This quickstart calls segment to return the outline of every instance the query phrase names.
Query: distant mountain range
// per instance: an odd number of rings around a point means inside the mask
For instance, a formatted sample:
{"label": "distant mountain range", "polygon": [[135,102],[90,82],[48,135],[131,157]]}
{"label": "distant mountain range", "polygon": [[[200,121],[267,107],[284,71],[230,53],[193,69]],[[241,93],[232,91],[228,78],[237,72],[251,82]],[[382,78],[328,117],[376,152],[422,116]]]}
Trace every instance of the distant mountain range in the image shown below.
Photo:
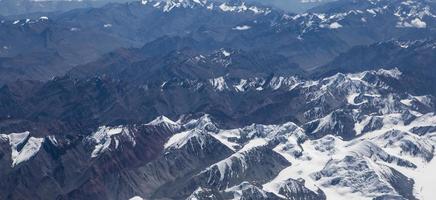
{"label": "distant mountain range", "polygon": [[[18,78],[22,79],[47,80],[54,76],[62,75],[73,67],[96,60],[103,55],[120,48],[140,47],[147,43],[158,45],[160,37],[181,37],[195,42],[194,51],[209,53],[221,48],[248,51],[261,51],[286,57],[292,63],[305,70],[312,70],[326,64],[342,53],[346,52],[356,45],[367,45],[387,40],[410,41],[433,37],[435,30],[435,16],[431,11],[435,4],[431,2],[412,2],[406,5],[398,1],[380,1],[376,4],[369,4],[362,2],[347,1],[335,2],[316,9],[312,12],[300,14],[291,14],[265,7],[238,2],[234,3],[218,3],[186,1],[161,3],[161,2],[145,1],[141,3],[110,4],[100,8],[79,9],[60,14],[40,15],[31,19],[4,19],[0,25],[0,36],[1,56],[13,61],[18,56],[36,70],[25,71],[6,67],[8,61],[0,68],[7,71],[8,78],[0,78],[0,82]],[[46,53],[59,57],[42,66],[41,59],[36,56]],[[193,44],[189,42],[176,48],[183,48]],[[340,10],[350,6],[350,11]]]}
{"label": "distant mountain range", "polygon": [[[79,8],[83,8],[100,7],[108,3],[116,3],[127,2],[130,0],[2,0],[0,3],[0,15],[23,15],[41,12],[61,12]],[[326,0],[322,1],[314,0],[306,1],[308,0],[268,0],[264,1],[254,0],[248,0],[247,3],[252,3],[254,2],[273,7],[291,12],[302,12],[314,7],[330,1],[332,0]],[[223,2],[225,1],[219,0],[215,0],[218,2]]]}
{"label": "distant mountain range", "polygon": [[2,0],[0,3],[0,15],[6,16],[15,15],[31,15],[36,13],[47,12],[62,12],[74,9],[81,8],[100,7],[108,3],[113,2],[125,2],[127,1],[119,0],[108,1],[106,0],[46,0]]}

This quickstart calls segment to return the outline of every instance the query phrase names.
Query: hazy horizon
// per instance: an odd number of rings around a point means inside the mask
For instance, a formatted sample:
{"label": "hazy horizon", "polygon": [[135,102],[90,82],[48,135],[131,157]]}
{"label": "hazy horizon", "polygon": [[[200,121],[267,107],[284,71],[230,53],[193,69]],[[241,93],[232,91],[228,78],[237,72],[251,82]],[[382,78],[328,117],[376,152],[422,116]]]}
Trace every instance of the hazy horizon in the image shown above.
{"label": "hazy horizon", "polygon": [[[132,2],[136,0],[83,0],[79,1],[69,0],[68,1],[60,0],[35,1],[29,0],[2,0],[0,3],[0,16],[7,16],[20,15],[41,12],[48,12],[65,11],[78,8],[95,7],[102,6],[109,3],[120,2]],[[307,10],[328,1],[305,2],[304,4],[302,0],[248,0],[245,2],[254,2],[273,7],[290,12],[294,12],[296,13],[303,12]],[[217,1],[224,1],[222,0],[214,0]]]}

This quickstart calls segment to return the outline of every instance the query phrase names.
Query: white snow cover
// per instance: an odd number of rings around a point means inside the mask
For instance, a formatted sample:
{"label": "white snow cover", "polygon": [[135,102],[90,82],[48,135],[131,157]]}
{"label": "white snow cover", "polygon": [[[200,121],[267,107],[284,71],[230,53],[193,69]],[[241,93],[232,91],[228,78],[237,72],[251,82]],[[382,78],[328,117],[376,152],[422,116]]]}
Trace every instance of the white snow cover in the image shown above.
{"label": "white snow cover", "polygon": [[256,138],[252,140],[250,140],[246,145],[245,144],[243,148],[238,151],[241,152],[246,152],[252,150],[252,149],[260,146],[264,146],[268,144],[267,140],[266,140],[262,138]]}
{"label": "white snow cover", "polygon": [[414,172],[409,172],[416,182],[415,191],[419,197],[420,197],[424,200],[430,200],[434,198],[436,194],[436,192],[433,187],[434,186],[436,185],[436,178],[435,180],[436,174],[436,159],[432,159],[429,163],[423,163],[423,165],[418,169]]}
{"label": "white snow cover", "polygon": [[164,0],[166,1],[158,0],[141,0],[142,5],[151,6],[155,8],[160,9],[164,12],[170,12],[177,8],[203,8],[209,10],[215,10],[225,12],[250,12],[254,14],[268,14],[272,11],[268,8],[262,8],[254,6],[247,6],[245,2],[231,3],[222,3],[218,6],[216,6],[217,2],[210,1],[204,0]]}
{"label": "white snow cover", "polygon": [[243,79],[241,79],[239,83],[240,84],[238,84],[234,86],[237,91],[241,92],[245,91],[244,87],[247,83],[247,80]]}
{"label": "white snow cover", "polygon": [[175,122],[165,116],[160,116],[155,119],[145,125],[160,126],[162,126],[167,128],[172,131],[176,131],[180,129],[181,128],[181,124],[179,122]]}
{"label": "white snow cover", "polygon": [[194,129],[193,130],[185,131],[174,135],[164,144],[164,148],[166,149],[171,148],[180,148],[184,146],[186,144],[192,139],[196,139],[200,144],[202,148],[203,147],[205,143],[204,140],[204,136],[202,132],[202,130]]}
{"label": "white snow cover", "polygon": [[240,148],[240,145],[238,143],[234,142],[232,142],[232,139],[238,139],[240,138],[240,134],[239,130],[235,129],[236,130],[223,130],[216,134],[212,134],[213,138],[214,137],[218,140],[223,144],[225,145],[230,149],[234,151],[236,151],[236,149]]}
{"label": "white snow cover", "polygon": [[416,28],[426,28],[427,24],[425,22],[418,18],[416,18],[411,21],[411,25]]}
{"label": "white snow cover", "polygon": [[[227,90],[234,90],[240,92],[250,91],[248,89],[254,89],[258,90],[271,89],[273,90],[284,89],[292,90],[298,87],[311,90],[306,94],[314,96],[311,100],[315,100],[331,90],[335,90],[337,85],[336,85],[338,81],[343,81],[344,83],[339,85],[351,95],[354,93],[358,93],[362,86],[363,87],[367,88],[363,96],[368,97],[375,97],[379,96],[376,90],[373,90],[373,86],[364,79],[364,77],[369,75],[382,76],[396,79],[400,79],[402,72],[395,68],[387,70],[385,69],[374,70],[351,74],[342,74],[340,73],[333,76],[324,78],[320,80],[305,80],[295,76],[274,76],[268,81],[262,78],[254,77],[247,79],[240,79],[239,81],[229,80],[224,76],[217,77],[209,80],[209,82],[215,89],[220,91]],[[223,49],[219,52],[225,57],[229,57],[231,53]],[[309,88],[319,87],[318,92]],[[362,105],[365,101],[358,103]],[[382,87],[378,89],[387,89]],[[350,96],[349,102],[351,102],[351,96]]]}
{"label": "white snow cover", "polygon": [[139,196],[136,196],[129,199],[130,200],[145,200],[143,198]]}
{"label": "white snow cover", "polygon": [[[242,166],[244,171],[246,168],[245,155],[258,147],[268,145],[269,141],[280,138],[284,138],[286,141],[284,148],[294,145],[297,146],[297,139],[305,136],[301,135],[304,134],[302,129],[298,127],[293,123],[287,123],[280,125],[253,125],[239,129],[225,130],[221,130],[217,132],[210,132],[209,134],[217,139],[222,143],[231,149],[236,152],[229,157],[212,165],[205,170],[206,171],[216,168],[220,174],[220,180],[224,179],[227,170],[231,170],[233,166],[236,162]],[[176,138],[182,138],[188,135],[184,133],[184,134]],[[245,139],[241,139],[243,134]],[[242,142],[235,142],[240,140]],[[179,139],[178,141],[184,141]]]}
{"label": "white snow cover", "polygon": [[[303,154],[300,158],[296,158],[291,155],[285,156],[292,164],[292,166],[286,168],[274,179],[270,182],[263,185],[265,190],[273,193],[278,194],[278,189],[282,182],[290,178],[294,179],[303,178],[305,179],[305,186],[312,191],[316,191],[320,186],[309,176],[313,173],[321,170],[329,160],[335,158],[340,159],[344,157],[344,154],[341,150],[344,145],[340,139],[336,137],[332,136],[327,136],[326,138],[314,141],[307,141],[301,145],[303,150]],[[328,145],[335,148],[329,151],[331,152],[322,152],[318,150],[317,143],[331,143]],[[333,195],[327,195],[328,198]]]}
{"label": "white snow cover", "polygon": [[222,54],[226,57],[228,57],[232,54],[224,49],[221,50]]}
{"label": "white snow cover", "polygon": [[[134,138],[133,133],[130,132],[128,128],[122,126],[114,127],[102,126],[95,132],[90,136],[86,138],[88,140],[95,144],[94,149],[91,154],[92,159],[93,158],[97,157],[103,153],[112,149],[110,147],[112,143],[114,145],[114,149],[117,149],[119,145],[120,140],[115,136],[121,135],[126,136],[130,142],[134,145],[136,144]],[[114,141],[114,143],[111,142]]]}
{"label": "white snow cover", "polygon": [[233,28],[233,30],[237,30],[242,31],[251,29],[251,26],[245,25],[239,25],[241,26],[237,26]]}
{"label": "white snow cover", "polygon": [[329,27],[331,29],[336,29],[344,27],[343,26],[337,22],[334,22],[330,24]]}
{"label": "white snow cover", "polygon": [[222,11],[227,12],[235,12],[233,11],[239,12],[246,11],[248,9],[245,5],[245,3],[241,4],[243,5],[237,6],[229,5],[226,3],[222,3],[219,7]]}
{"label": "white snow cover", "polygon": [[[380,16],[397,18],[397,21],[390,25],[400,28],[426,28],[429,24],[424,21],[427,20],[435,20],[436,16],[433,12],[432,7],[425,1],[413,1],[409,0],[401,1],[377,0],[378,1],[368,0],[369,5],[363,10],[356,9],[345,11],[337,11],[339,12],[330,11],[326,13],[314,13],[310,12],[297,14],[291,14],[285,13],[282,17],[285,24],[291,21],[302,25],[300,32],[302,32],[296,37],[301,40],[302,40],[307,33],[316,31],[323,28],[334,29],[340,28],[343,26],[339,22],[351,20],[359,19],[362,24],[372,23],[373,19]],[[307,2],[312,0],[303,0]]]}
{"label": "white snow cover", "polygon": [[[220,76],[222,77],[213,78],[215,79],[210,79],[209,82],[215,89],[219,91],[224,91],[222,90],[228,89],[228,87],[225,81],[224,77]],[[226,55],[230,55],[228,54],[223,54]]]}
{"label": "white snow cover", "polygon": [[[2,138],[7,138],[11,147],[11,151],[12,167],[14,167],[23,162],[27,161],[37,154],[39,151],[44,140],[43,138],[39,138],[31,137],[29,132],[23,132],[21,133],[12,133],[8,135],[2,135]],[[24,145],[21,149],[17,149],[19,145]]]}
{"label": "white snow cover", "polygon": [[[274,179],[268,183],[264,184],[263,188],[267,191],[277,194],[284,181],[290,178],[297,179],[302,177],[305,181],[305,186],[315,192],[320,187],[326,194],[328,199],[373,199],[375,194],[365,193],[365,187],[355,193],[348,188],[325,185],[323,179],[317,180],[313,179],[312,174],[323,169],[326,164],[331,160],[341,160],[347,155],[355,155],[365,157],[369,147],[366,144],[375,145],[368,150],[374,151],[376,146],[385,147],[382,149],[392,156],[409,160],[418,165],[417,169],[401,166],[371,157],[372,158],[364,158],[372,170],[379,174],[381,180],[385,180],[385,175],[390,173],[386,166],[393,167],[416,181],[414,192],[417,197],[423,199],[430,199],[436,194],[432,188],[436,181],[431,175],[436,168],[435,159],[433,159],[428,163],[416,155],[408,154],[401,149],[399,145],[404,141],[411,141],[421,149],[427,149],[431,152],[436,142],[436,134],[431,134],[422,138],[408,132],[413,127],[418,127],[433,124],[436,119],[435,114],[431,113],[420,116],[409,125],[403,125],[400,114],[389,114],[383,116],[383,127],[377,130],[367,133],[363,136],[350,141],[344,141],[340,138],[332,136],[326,136],[323,138],[316,140],[304,142],[301,146],[303,150],[303,155],[297,158],[292,155],[285,155],[287,152],[279,152],[293,164],[285,169]],[[391,130],[399,130],[406,133],[406,135],[389,134]],[[395,135],[399,140],[388,139]],[[281,147],[277,146],[274,150],[278,151]],[[370,119],[366,118],[362,121],[367,121]],[[431,140],[433,144],[428,144]]]}
{"label": "white snow cover", "polygon": [[[279,125],[259,125],[255,124],[238,129],[224,130],[217,129],[208,116],[190,122],[183,126],[189,130],[173,135],[165,145],[165,148],[180,148],[193,139],[204,145],[208,135],[213,137],[234,151],[232,155],[210,166],[202,172],[216,170],[222,181],[231,171],[236,163],[244,170],[248,167],[245,162],[245,154],[261,146],[271,145],[272,150],[278,153],[291,163],[290,167],[285,168],[274,178],[265,183],[261,188],[265,191],[281,196],[278,192],[288,179],[305,179],[304,184],[310,191],[317,192],[319,188],[326,194],[328,199],[372,199],[382,194],[398,195],[388,181],[392,173],[391,167],[416,181],[414,187],[414,195],[421,199],[428,199],[435,195],[432,186],[436,183],[431,175],[436,168],[434,159],[427,161],[429,155],[434,155],[434,147],[436,143],[436,132],[420,136],[410,132],[412,128],[436,125],[436,117],[434,113],[421,114],[417,111],[412,112],[411,108],[402,106],[403,109],[407,109],[417,117],[408,124],[404,123],[403,114],[391,108],[381,112],[357,117],[360,107],[355,98],[381,99],[385,98],[397,104],[401,104],[402,98],[394,98],[392,94],[379,93],[375,90],[358,91],[359,87],[354,88],[355,84],[371,87],[371,83],[365,81],[367,76],[377,75],[395,78],[400,78],[401,73],[394,69],[334,76],[315,82],[301,84],[309,88],[317,86],[315,91],[324,90],[333,87],[339,90],[335,84],[341,84],[341,87],[348,88],[342,98],[347,103],[357,108],[352,111],[356,113],[355,130],[359,137],[349,141],[345,141],[340,137],[328,135],[319,139],[309,140],[304,130],[291,122]],[[334,121],[332,113],[315,119],[320,121],[319,130],[333,126]],[[345,159],[350,156],[367,167],[360,171],[349,167]],[[237,199],[239,192],[248,184],[242,184],[225,190],[234,194]],[[324,170],[328,166],[328,170],[338,171],[331,176],[315,178],[320,171]],[[408,99],[427,103],[431,100],[426,96],[415,96],[409,95]],[[364,128],[381,119],[381,125],[363,132]],[[410,142],[416,146],[417,150],[408,150],[403,147]],[[339,176],[345,183],[337,185],[330,182]],[[400,160],[404,163],[412,163],[416,165],[416,169],[410,166],[398,164]],[[362,180],[366,173],[372,174],[372,179]],[[387,189],[378,191],[379,186]],[[206,131],[208,126],[213,127]],[[334,161],[334,165],[328,164]]]}
{"label": "white snow cover", "polygon": [[182,125],[187,130],[175,134],[171,137],[169,139],[164,145],[165,149],[175,148],[177,149],[181,148],[189,142],[191,141],[197,142],[203,149],[207,136],[211,136],[211,131],[216,128],[214,123],[210,119],[209,115],[204,115],[197,119],[193,119]]}
{"label": "white snow cover", "polygon": [[394,78],[396,79],[400,79],[400,78],[402,74],[402,73],[398,68],[395,68],[391,69],[380,69],[374,72],[378,75],[382,75],[388,77]]}
{"label": "white snow cover", "polygon": [[360,95],[359,93],[352,93],[350,94],[349,94],[347,98],[347,102],[350,104],[354,104],[355,105],[356,104],[354,100],[356,100],[354,99]]}
{"label": "white snow cover", "polygon": [[240,184],[226,189],[225,192],[233,193],[233,200],[239,200],[243,199],[244,195],[242,191],[243,190],[249,190],[249,189],[257,191],[261,196],[262,194],[262,198],[266,199],[268,197],[266,193],[262,190],[254,186],[248,182],[245,181]]}
{"label": "white snow cover", "polygon": [[256,14],[264,14],[266,15],[270,13],[271,11],[267,8],[260,8],[255,6],[251,6],[249,7],[245,5],[245,2],[243,2],[239,5],[231,5],[225,2],[220,5],[219,4],[219,9],[225,12],[244,12],[248,11],[253,13]]}

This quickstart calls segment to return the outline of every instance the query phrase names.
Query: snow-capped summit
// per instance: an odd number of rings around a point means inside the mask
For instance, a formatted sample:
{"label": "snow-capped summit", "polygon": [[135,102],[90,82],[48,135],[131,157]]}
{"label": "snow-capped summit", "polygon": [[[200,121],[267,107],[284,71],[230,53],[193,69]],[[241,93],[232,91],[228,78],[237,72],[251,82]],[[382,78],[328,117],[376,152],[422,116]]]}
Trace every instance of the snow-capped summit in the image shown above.
{"label": "snow-capped summit", "polygon": [[237,13],[246,12],[250,12],[253,14],[268,14],[271,12],[271,8],[257,6],[253,5],[248,5],[244,1],[228,2],[209,1],[205,0],[141,0],[142,5],[150,5],[156,8],[160,8],[165,12],[169,12],[176,8],[204,8],[210,10],[215,10],[223,12],[239,12]]}
{"label": "snow-capped summit", "polygon": [[27,132],[18,133],[2,134],[1,133],[0,138],[9,142],[11,154],[10,158],[11,158],[12,162],[11,166],[14,167],[18,166],[20,164],[29,160],[33,157],[39,152],[41,147],[44,140],[44,138],[37,138],[30,135],[30,132],[26,131]]}
{"label": "snow-capped summit", "polygon": [[152,4],[152,6],[158,8],[162,8],[164,12],[168,12],[175,8],[188,8],[203,7],[207,6],[207,0],[143,0],[140,2],[144,5]]}
{"label": "snow-capped summit", "polygon": [[157,126],[160,125],[173,126],[177,126],[180,124],[178,123],[173,121],[167,117],[165,116],[160,116],[148,123],[146,124],[149,125]]}

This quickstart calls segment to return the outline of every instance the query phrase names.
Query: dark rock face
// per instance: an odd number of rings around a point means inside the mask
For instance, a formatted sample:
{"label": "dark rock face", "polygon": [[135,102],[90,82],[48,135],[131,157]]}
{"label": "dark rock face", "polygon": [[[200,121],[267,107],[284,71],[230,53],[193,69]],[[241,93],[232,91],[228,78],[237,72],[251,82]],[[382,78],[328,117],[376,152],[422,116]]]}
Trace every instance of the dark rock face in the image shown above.
{"label": "dark rock face", "polygon": [[432,126],[425,126],[423,127],[415,127],[410,130],[411,132],[421,136],[426,134],[429,133],[434,132],[436,131],[436,127]]}
{"label": "dark rock face", "polygon": [[414,181],[408,178],[399,172],[393,169],[393,174],[389,180],[389,181],[398,193],[403,197],[407,199],[416,199],[413,194],[413,189]]}
{"label": "dark rock face", "polygon": [[[123,193],[112,196],[111,187],[120,184],[123,180],[119,178],[123,171],[136,166],[140,163],[147,162],[156,158],[162,149],[162,145],[165,141],[172,133],[162,129],[144,126],[145,127],[132,127],[131,131],[135,136],[135,146],[122,138],[116,143],[118,151],[109,152],[96,159],[90,159],[89,147],[79,138],[70,139],[66,138],[53,139],[45,138],[42,147],[33,159],[24,165],[18,165],[11,169],[9,163],[2,166],[11,170],[5,177],[10,177],[2,180],[1,186],[3,188],[14,185],[9,191],[2,194],[2,198],[29,198],[34,199],[55,198],[69,198],[82,199],[91,198],[114,199]],[[39,183],[37,187],[30,186],[34,183]],[[32,187],[36,190],[28,190]],[[7,157],[2,159],[7,161]]]}
{"label": "dark rock face", "polygon": [[305,200],[309,200],[313,199],[313,200],[317,199],[321,200],[326,199],[325,195],[321,190],[317,191],[312,191],[308,189],[304,186],[304,181],[296,180],[288,179],[290,180],[287,180],[285,185],[280,188],[279,193],[288,199]]}
{"label": "dark rock face", "polygon": [[322,119],[310,122],[305,124],[304,128],[308,131],[308,135],[314,138],[321,138],[327,134],[336,135],[348,140],[356,137],[355,133],[349,131],[354,129],[354,122],[352,114],[339,110],[334,112]]}
{"label": "dark rock face", "polygon": [[382,126],[383,128],[383,119],[381,118],[373,117],[375,118],[371,118],[369,123],[363,128],[362,132],[364,133],[374,131],[380,129]]}

